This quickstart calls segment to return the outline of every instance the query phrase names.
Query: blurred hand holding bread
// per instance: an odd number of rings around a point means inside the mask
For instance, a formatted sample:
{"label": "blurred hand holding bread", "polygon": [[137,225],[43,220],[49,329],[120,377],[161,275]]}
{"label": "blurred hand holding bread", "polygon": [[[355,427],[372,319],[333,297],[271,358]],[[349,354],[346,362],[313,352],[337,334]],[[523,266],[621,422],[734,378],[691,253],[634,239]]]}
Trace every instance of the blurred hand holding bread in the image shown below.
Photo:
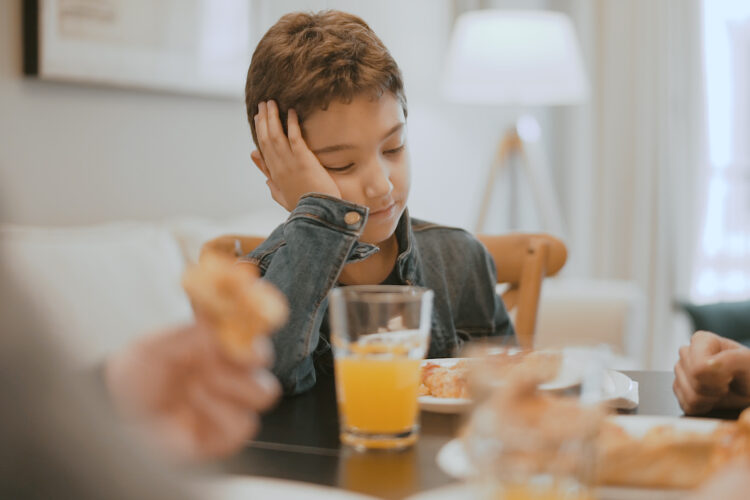
{"label": "blurred hand holding bread", "polygon": [[206,321],[215,331],[224,353],[237,362],[246,361],[252,353],[250,348],[253,338],[259,335],[269,335],[283,324],[287,317],[288,311],[287,302],[283,294],[272,285],[260,279],[257,267],[247,262],[238,261],[232,257],[216,254],[207,254],[202,257],[198,265],[190,267],[185,271],[182,284],[191,301],[197,318],[201,321]]}

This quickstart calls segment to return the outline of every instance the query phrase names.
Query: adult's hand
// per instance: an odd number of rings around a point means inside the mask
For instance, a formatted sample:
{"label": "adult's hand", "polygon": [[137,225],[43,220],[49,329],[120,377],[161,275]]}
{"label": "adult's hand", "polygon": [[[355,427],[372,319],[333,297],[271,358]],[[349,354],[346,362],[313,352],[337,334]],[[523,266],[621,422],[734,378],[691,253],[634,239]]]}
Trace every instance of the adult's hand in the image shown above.
{"label": "adult's hand", "polygon": [[293,210],[302,196],[307,193],[314,192],[341,198],[340,191],[330,175],[309,148],[304,140],[296,112],[292,109],[289,110],[287,124],[288,138],[284,133],[280,119],[278,107],[274,100],[259,103],[259,112],[254,116],[256,134],[260,149],[260,153],[254,151],[252,155],[253,160],[265,176],[273,199],[289,211]]}
{"label": "adult's hand", "polygon": [[144,425],[146,431],[174,457],[181,460],[216,458],[228,455],[239,449],[258,430],[258,413],[269,408],[280,394],[280,384],[267,369],[272,361],[272,348],[269,339],[259,335],[253,342],[252,355],[240,364],[224,354],[209,327],[197,324],[166,331],[136,343],[109,359],[105,367],[106,384],[117,409],[124,415]]}
{"label": "adult's hand", "polygon": [[681,347],[679,352],[680,358],[674,369],[675,374],[674,391],[684,412],[689,415],[703,414],[715,409],[739,409],[750,406],[750,349],[734,341],[706,331],[699,331],[692,336],[690,345]]}

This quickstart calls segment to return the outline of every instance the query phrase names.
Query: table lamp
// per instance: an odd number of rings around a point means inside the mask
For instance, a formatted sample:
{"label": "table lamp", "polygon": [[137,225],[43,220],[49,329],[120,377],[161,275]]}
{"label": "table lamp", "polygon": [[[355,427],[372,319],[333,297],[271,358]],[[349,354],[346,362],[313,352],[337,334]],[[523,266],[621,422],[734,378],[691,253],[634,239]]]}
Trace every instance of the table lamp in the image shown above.
{"label": "table lamp", "polygon": [[[520,109],[533,106],[574,104],[582,102],[588,95],[588,82],[584,72],[580,50],[572,24],[565,14],[544,10],[477,10],[462,14],[457,20],[449,46],[443,84],[443,94],[451,102],[491,106],[505,105]],[[559,205],[548,170],[530,161],[523,144],[538,138],[540,129],[537,120],[530,114],[523,114],[500,140],[496,158],[490,170],[475,229],[479,233],[484,227],[497,173],[515,156],[519,156],[528,176],[544,230],[561,233],[563,225]]]}

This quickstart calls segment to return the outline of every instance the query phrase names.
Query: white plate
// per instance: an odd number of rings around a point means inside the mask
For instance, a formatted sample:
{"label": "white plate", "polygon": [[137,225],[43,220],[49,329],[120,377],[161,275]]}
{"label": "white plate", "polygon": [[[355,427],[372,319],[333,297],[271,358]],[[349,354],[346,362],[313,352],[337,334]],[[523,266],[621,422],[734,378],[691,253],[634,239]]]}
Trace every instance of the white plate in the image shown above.
{"label": "white plate", "polygon": [[550,391],[560,391],[570,389],[576,387],[581,384],[593,351],[582,348],[564,348],[562,351],[562,358],[559,371],[557,375],[554,379],[539,386],[539,390]]}
{"label": "white plate", "polygon": [[[677,430],[707,434],[713,432],[721,421],[715,419],[635,415],[616,415],[607,418],[620,426],[633,437],[641,438],[652,428],[665,425],[670,426]],[[474,473],[474,469],[467,456],[461,440],[457,438],[448,442],[441,448],[436,457],[437,464],[445,473],[455,478],[462,479],[471,477]]]}
{"label": "white plate", "polygon": [[610,408],[631,410],[637,408],[639,404],[639,400],[638,383],[623,373],[613,370],[606,370],[602,379],[602,401]]}
{"label": "white plate", "polygon": [[[586,356],[590,355],[587,351],[579,349],[563,349],[560,369],[556,378],[539,386],[540,390],[554,392],[573,388],[581,384],[586,366]],[[464,398],[440,398],[432,396],[420,396],[418,400],[421,410],[440,413],[461,413],[470,408],[472,400]],[[422,366],[429,363],[450,367],[462,360],[467,358],[440,358],[423,360]]]}
{"label": "white plate", "polygon": [[[685,492],[680,490],[649,490],[629,488],[600,488],[596,490],[595,498],[599,500],[681,500],[685,498]],[[482,498],[481,493],[476,491],[475,486],[469,483],[463,483],[461,484],[451,485],[419,493],[404,500],[450,500],[472,498]]]}
{"label": "white plate", "polygon": [[303,482],[247,476],[232,476],[228,475],[199,480],[196,487],[199,497],[208,500],[236,500],[272,498],[276,500],[292,499],[297,500],[376,500],[372,497],[340,489],[322,486]]}
{"label": "white plate", "polygon": [[[721,421],[714,419],[675,417],[663,416],[617,415],[608,418],[620,426],[633,437],[641,438],[652,428],[666,425],[680,431],[709,434],[714,431]],[[444,445],[437,454],[436,461],[441,470],[454,478],[463,479],[471,478],[474,474],[474,468],[466,454],[463,444],[460,439],[453,439]],[[663,490],[620,487],[603,487],[598,489],[597,498],[601,500],[668,500],[682,498],[685,493],[681,490]],[[424,499],[437,500],[443,497],[424,497]],[[422,500],[422,497],[416,497],[409,500]]]}
{"label": "white plate", "polygon": [[651,429],[658,426],[669,426],[679,431],[686,432],[692,432],[702,434],[709,434],[715,430],[721,421],[717,419],[661,416],[633,415],[616,415],[607,418],[620,426],[631,436],[637,438],[641,438]]}
{"label": "white plate", "polygon": [[[426,396],[419,396],[418,401],[421,410],[439,413],[461,413],[470,408],[472,401],[466,398],[440,398],[428,395]],[[439,358],[435,359],[427,359],[422,362],[422,367],[429,363],[435,364],[444,367],[449,367],[456,364],[464,358]]]}

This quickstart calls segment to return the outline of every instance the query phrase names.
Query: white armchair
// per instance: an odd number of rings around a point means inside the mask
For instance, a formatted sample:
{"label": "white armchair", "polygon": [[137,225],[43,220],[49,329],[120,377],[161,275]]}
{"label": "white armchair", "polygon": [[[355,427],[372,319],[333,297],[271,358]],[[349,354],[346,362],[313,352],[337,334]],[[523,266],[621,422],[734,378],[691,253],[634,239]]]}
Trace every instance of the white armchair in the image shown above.
{"label": "white armchair", "polygon": [[625,281],[571,279],[560,278],[545,280],[537,323],[536,348],[555,348],[569,346],[594,346],[604,344],[610,346],[614,355],[613,368],[632,369],[644,368],[646,364],[645,294],[633,283]]}

